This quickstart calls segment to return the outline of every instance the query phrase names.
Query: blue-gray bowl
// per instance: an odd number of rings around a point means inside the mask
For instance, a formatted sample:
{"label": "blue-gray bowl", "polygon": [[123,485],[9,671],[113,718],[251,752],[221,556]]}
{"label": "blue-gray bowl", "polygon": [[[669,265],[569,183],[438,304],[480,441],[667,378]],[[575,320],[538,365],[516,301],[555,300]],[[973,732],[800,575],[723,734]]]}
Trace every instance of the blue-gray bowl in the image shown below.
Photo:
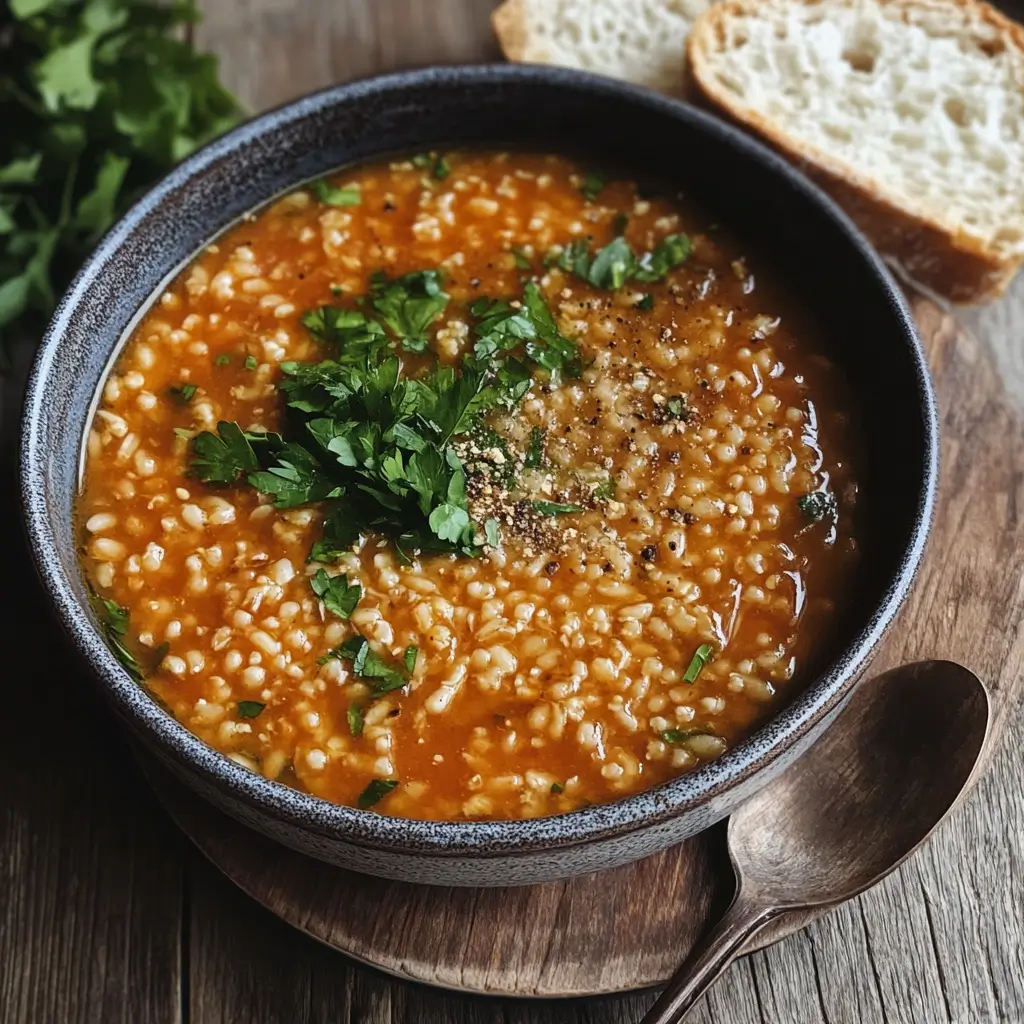
{"label": "blue-gray bowl", "polygon": [[[21,478],[28,535],[39,572],[64,627],[132,736],[197,793],[244,823],[304,853],[369,873],[427,883],[475,885],[531,883],[608,867],[656,852],[710,826],[798,755],[836,716],[907,594],[928,534],[937,478],[937,425],[932,390],[912,319],[895,283],[848,219],[816,188],[774,154],[735,129],[684,104],[612,80],[545,67],[503,65],[425,70],[391,75],[329,89],[257,118],[190,157],[134,206],[100,244],[64,297],[46,333],[30,380],[24,416]],[[792,702],[747,741],[689,775],[617,802],[535,820],[467,823],[408,821],[332,804],[262,778],[219,754],[180,725],[128,676],[103,642],[78,565],[73,517],[83,440],[97,391],[114,352],[155,294],[211,236],[275,194],[345,163],[440,145],[497,144],[582,154],[676,185],[718,209],[720,217],[764,250],[826,325],[830,356],[843,367],[861,403],[867,450],[862,533],[865,556],[857,591],[834,644]]]}

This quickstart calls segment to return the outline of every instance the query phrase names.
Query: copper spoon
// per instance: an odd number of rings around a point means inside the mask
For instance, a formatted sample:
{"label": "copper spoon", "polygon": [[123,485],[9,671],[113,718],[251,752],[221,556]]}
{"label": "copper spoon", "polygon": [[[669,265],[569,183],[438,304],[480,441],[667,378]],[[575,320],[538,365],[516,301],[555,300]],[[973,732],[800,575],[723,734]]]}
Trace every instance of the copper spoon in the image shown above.
{"label": "copper spoon", "polygon": [[861,684],[838,720],[808,752],[739,808],[730,818],[726,834],[737,884],[731,906],[673,977],[665,991],[644,1018],[642,1024],[678,1024],[757,932],[783,913],[838,905],[873,886],[907,859],[954,807],[974,773],[987,738],[990,717],[988,697],[982,684],[968,669],[947,661],[924,661],[897,668]]}

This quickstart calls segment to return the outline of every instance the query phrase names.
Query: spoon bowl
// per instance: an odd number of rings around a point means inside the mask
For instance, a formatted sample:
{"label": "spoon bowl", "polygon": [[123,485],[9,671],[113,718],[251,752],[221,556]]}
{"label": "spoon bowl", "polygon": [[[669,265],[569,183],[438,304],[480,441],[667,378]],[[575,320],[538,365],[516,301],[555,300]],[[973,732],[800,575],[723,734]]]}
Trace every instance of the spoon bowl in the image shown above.
{"label": "spoon bowl", "polygon": [[730,819],[726,835],[737,884],[733,901],[723,918],[693,952],[644,1019],[643,1024],[677,1024],[756,932],[784,912],[836,905],[868,889],[904,862],[955,806],[976,773],[988,735],[991,709],[983,684],[967,669],[949,661],[924,661],[891,670],[862,684],[832,727],[802,758],[738,809]]}
{"label": "spoon bowl", "polygon": [[898,668],[874,678],[860,689],[839,721],[793,766],[739,808],[729,820],[728,839],[733,865],[749,890],[756,890],[780,909],[813,906],[844,901],[869,888],[905,860],[921,844],[953,806],[971,778],[986,739],[989,716],[988,696],[976,676],[964,667],[947,661],[926,661]]}

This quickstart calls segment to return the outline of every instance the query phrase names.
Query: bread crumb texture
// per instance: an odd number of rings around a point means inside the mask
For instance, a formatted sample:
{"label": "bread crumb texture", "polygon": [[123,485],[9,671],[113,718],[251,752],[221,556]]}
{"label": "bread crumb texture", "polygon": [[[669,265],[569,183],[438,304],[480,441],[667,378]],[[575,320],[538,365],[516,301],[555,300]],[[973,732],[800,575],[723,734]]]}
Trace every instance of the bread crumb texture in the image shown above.
{"label": "bread crumb texture", "polygon": [[684,89],[685,42],[695,18],[710,6],[708,0],[507,0],[493,14],[494,27],[506,57],[516,61],[561,65],[609,75],[672,94],[681,95]]}
{"label": "bread crumb texture", "polygon": [[970,248],[1007,262],[1024,258],[1024,31],[982,3],[833,0],[729,0],[702,20],[691,44],[691,59],[702,88],[729,111],[795,153],[958,239]]}

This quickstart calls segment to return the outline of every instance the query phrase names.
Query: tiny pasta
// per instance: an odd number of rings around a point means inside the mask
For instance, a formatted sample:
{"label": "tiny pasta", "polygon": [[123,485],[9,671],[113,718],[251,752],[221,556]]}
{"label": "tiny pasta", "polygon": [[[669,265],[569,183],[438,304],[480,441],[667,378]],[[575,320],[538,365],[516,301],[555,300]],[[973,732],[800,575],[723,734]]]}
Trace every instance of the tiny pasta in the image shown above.
{"label": "tiny pasta", "polygon": [[619,798],[693,770],[738,743],[793,695],[804,667],[822,654],[856,572],[856,435],[840,375],[817,348],[815,327],[786,290],[765,279],[756,260],[687,201],[550,155],[459,151],[349,169],[284,196],[219,236],[154,300],[107,378],[89,435],[79,513],[83,566],[114,654],[194,734],[252,771],[335,802],[402,817],[454,820],[540,817]]}

